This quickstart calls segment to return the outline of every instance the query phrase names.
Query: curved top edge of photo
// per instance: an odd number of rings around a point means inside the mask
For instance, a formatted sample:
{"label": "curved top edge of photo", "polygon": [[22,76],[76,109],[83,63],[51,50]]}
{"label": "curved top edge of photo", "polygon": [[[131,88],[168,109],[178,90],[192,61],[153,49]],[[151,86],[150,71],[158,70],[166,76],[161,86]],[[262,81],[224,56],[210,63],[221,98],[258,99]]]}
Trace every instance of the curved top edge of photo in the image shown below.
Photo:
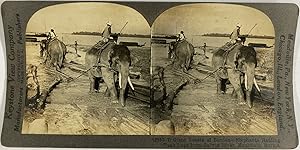
{"label": "curved top edge of photo", "polygon": [[54,29],[57,34],[69,33],[74,34],[90,34],[94,35],[101,34],[103,28],[108,24],[112,24],[112,32],[116,33],[140,35],[150,35],[150,27],[146,19],[139,12],[132,8],[124,5],[106,2],[76,2],[74,3],[58,4],[45,7],[35,12],[31,17],[27,24],[26,33],[47,33],[50,29]]}
{"label": "curved top edge of photo", "polygon": [[166,10],[157,17],[152,26],[151,34],[155,36],[164,35],[176,35],[183,31],[186,36],[225,36],[231,33],[232,29],[234,29],[237,25],[241,26],[240,34],[248,36],[274,39],[275,34],[275,30],[273,24],[271,20],[265,13],[260,10],[251,7],[238,4],[207,3],[195,3],[193,4],[186,4],[180,5],[170,8]]}

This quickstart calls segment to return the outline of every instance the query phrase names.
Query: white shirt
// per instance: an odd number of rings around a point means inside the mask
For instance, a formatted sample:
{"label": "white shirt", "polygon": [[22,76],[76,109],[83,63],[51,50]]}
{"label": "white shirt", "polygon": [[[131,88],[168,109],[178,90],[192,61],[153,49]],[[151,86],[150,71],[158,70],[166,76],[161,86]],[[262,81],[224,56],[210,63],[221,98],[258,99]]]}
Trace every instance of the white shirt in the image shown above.
{"label": "white shirt", "polygon": [[56,37],[55,33],[50,31],[49,33],[49,37],[52,39]]}
{"label": "white shirt", "polygon": [[184,40],[185,39],[185,35],[181,33],[179,35],[179,40]]}

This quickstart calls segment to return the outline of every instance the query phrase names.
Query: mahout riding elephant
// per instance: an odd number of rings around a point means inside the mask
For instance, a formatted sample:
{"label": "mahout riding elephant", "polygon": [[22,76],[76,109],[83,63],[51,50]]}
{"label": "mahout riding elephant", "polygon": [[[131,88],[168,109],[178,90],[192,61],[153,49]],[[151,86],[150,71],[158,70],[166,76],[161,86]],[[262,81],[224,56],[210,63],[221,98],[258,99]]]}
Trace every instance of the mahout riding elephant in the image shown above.
{"label": "mahout riding elephant", "polygon": [[173,53],[172,61],[173,65],[175,68],[179,68],[183,69],[184,72],[188,72],[187,71],[190,67],[192,62],[195,50],[194,49],[193,45],[188,42],[189,41],[183,40],[182,41],[172,42],[170,43],[169,48],[169,53]]}
{"label": "mahout riding elephant", "polygon": [[[128,82],[133,91],[134,89],[132,83],[129,76],[129,67],[131,64],[131,57],[129,49],[123,45],[118,45],[112,42],[104,48],[100,49],[95,46],[88,50],[85,57],[85,63],[86,67],[89,71],[88,70],[88,74],[90,81],[90,92],[94,92],[96,87],[95,88],[95,84],[96,78],[102,77],[107,87],[105,95],[113,97],[113,102],[118,102],[118,96],[122,106],[125,106],[125,93],[127,86]],[[119,89],[119,94],[117,93],[116,84],[117,78],[120,91]]]}
{"label": "mahout riding elephant", "polygon": [[64,63],[66,52],[67,54],[67,49],[65,44],[61,41],[56,38],[54,39],[53,39],[46,44],[46,53],[44,63],[48,63],[50,66],[54,66],[58,72],[59,71],[60,71],[63,66],[63,61]]}
{"label": "mahout riding elephant", "polygon": [[[256,50],[252,47],[240,45],[236,45],[232,50],[224,51],[223,49],[219,49],[213,54],[212,61],[212,65],[215,71],[216,70],[215,76],[217,84],[217,94],[225,93],[226,87],[226,80],[228,79],[233,86],[234,90],[233,95],[237,96],[240,101],[240,103],[244,103],[246,98],[247,105],[251,108],[252,107],[251,92],[254,84],[259,91],[259,88],[256,82],[255,75],[255,69],[257,65]],[[243,82],[245,89],[242,88]]]}

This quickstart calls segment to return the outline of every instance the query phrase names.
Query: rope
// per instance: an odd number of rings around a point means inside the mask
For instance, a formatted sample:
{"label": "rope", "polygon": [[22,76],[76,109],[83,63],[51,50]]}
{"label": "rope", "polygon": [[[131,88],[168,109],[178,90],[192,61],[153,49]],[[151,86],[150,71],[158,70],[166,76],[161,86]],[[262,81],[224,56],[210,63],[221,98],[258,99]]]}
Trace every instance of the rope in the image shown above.
{"label": "rope", "polygon": [[209,77],[216,72],[223,68],[224,67],[219,67],[219,68],[210,73],[202,79],[196,83],[200,83],[207,79]]}
{"label": "rope", "polygon": [[71,79],[72,80],[67,81],[68,83],[77,79],[90,70],[95,66],[91,67],[87,70],[82,73],[76,77]]}
{"label": "rope", "polygon": [[115,72],[119,72],[117,71],[112,68],[105,65],[100,65],[102,64],[94,66],[93,66],[88,69],[89,70],[84,71],[79,75],[77,77],[70,79],[72,80],[67,81],[68,83],[77,79],[83,75],[84,74],[91,70],[92,68],[97,67],[105,67],[110,69],[110,71],[117,73]]}

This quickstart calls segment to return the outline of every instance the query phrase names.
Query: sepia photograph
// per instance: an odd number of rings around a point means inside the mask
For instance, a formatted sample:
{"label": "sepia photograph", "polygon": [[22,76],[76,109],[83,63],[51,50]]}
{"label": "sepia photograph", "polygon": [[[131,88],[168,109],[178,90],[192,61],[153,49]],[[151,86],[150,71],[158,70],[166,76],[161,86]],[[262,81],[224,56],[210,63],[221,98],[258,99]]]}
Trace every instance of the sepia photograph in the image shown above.
{"label": "sepia photograph", "polygon": [[2,147],[19,147],[94,148],[126,148],[211,149],[248,149],[291,149],[297,147],[299,143],[296,120],[297,116],[297,96],[295,90],[295,61],[297,61],[297,29],[299,13],[299,5],[294,2],[288,3],[276,3],[210,2],[179,2],[108,1],[6,1],[1,4],[3,29],[3,42],[4,80],[1,141]]}
{"label": "sepia photograph", "polygon": [[22,134],[48,134],[71,135],[150,135],[150,129],[150,60],[151,56],[150,43],[150,26],[143,16],[137,11],[129,7],[118,4],[97,2],[79,2],[75,3],[58,4],[46,7],[39,10],[33,14],[27,25],[26,32],[26,58],[27,92],[22,129]]}
{"label": "sepia photograph", "polygon": [[216,4],[201,3],[197,4],[189,4],[176,6],[165,11],[158,16],[151,27],[151,59],[152,91],[153,97],[151,111],[151,116],[153,124],[152,133],[156,135],[277,135],[277,130],[276,117],[274,107],[274,59],[275,33],[273,25],[268,16],[259,10],[247,6],[228,4]]}
{"label": "sepia photograph", "polygon": [[276,115],[274,109],[274,58],[275,32],[271,20],[262,12],[256,9],[240,5],[226,4],[210,4],[206,3],[179,5],[168,9],[158,16],[151,27],[143,16],[137,11],[129,7],[117,4],[96,2],[98,3],[72,3],[49,6],[39,10],[29,20],[26,30],[26,58],[27,92],[22,129],[22,134],[100,135],[277,135]]}

